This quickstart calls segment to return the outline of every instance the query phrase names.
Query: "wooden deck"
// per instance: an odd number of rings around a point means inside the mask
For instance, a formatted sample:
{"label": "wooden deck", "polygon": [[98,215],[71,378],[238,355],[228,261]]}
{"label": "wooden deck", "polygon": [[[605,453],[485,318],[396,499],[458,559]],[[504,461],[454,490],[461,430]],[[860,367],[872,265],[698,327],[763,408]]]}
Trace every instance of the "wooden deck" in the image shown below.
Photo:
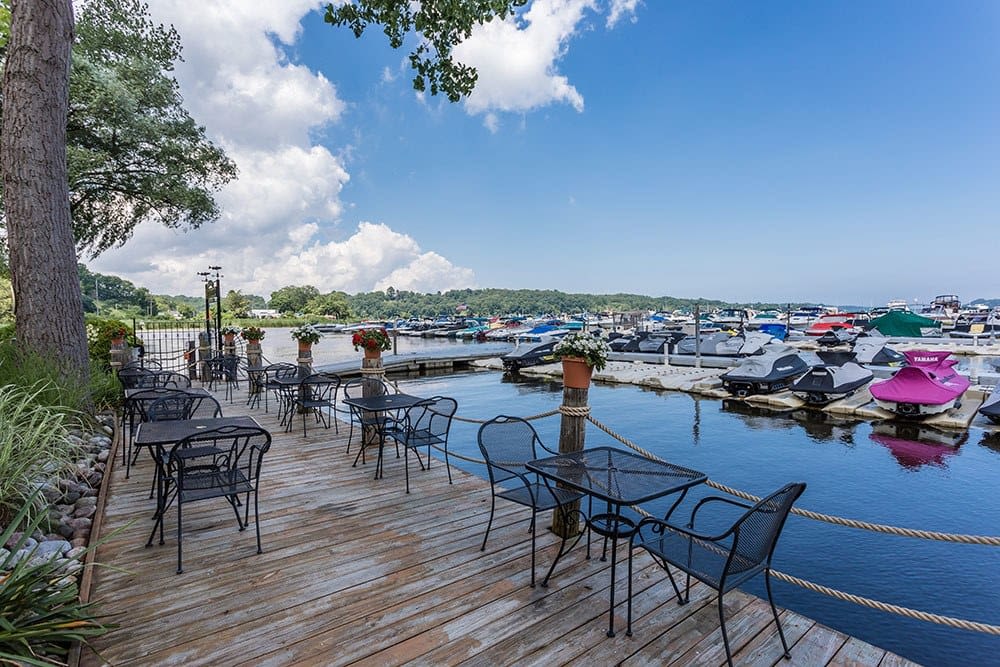
{"label": "wooden deck", "polygon": [[[384,479],[372,480],[373,462],[354,468],[346,451],[346,432],[313,428],[284,435],[272,414],[252,413],[276,437],[265,461],[261,495],[263,554],[257,556],[252,529],[239,533],[231,510],[220,500],[185,507],[184,574],[176,575],[176,512],[168,515],[166,545],[145,548],[153,505],[149,495],[152,464],[144,457],[126,481],[120,458],[111,475],[97,559],[106,566],[94,569],[92,596],[120,627],[94,642],[101,657],[85,650],[80,664],[145,665],[394,665],[399,664],[464,665],[721,665],[725,659],[714,596],[700,585],[692,591],[691,604],[678,607],[663,572],[647,557],[637,559],[634,637],[625,636],[625,567],[619,569],[615,638],[606,638],[610,563],[584,559],[583,543],[561,562],[548,588],[530,588],[528,521],[525,509],[501,501],[485,553],[479,550],[489,511],[488,482],[454,468],[450,487],[442,462],[423,473],[411,460],[411,495],[404,494],[402,459],[387,458]],[[729,634],[737,665],[910,665],[914,664],[786,610],[781,612],[785,633],[792,646],[792,662],[782,662],[780,644],[767,602],[736,591],[726,595]],[[541,577],[554,555],[558,539],[540,530],[538,569]],[[225,406],[227,416],[246,411],[240,398]]]}

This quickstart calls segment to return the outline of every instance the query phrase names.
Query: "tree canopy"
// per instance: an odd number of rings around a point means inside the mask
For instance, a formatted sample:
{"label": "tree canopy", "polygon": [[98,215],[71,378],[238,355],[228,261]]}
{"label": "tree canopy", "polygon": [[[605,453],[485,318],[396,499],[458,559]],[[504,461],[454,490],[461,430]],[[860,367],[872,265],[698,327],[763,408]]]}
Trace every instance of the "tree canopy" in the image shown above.
{"label": "tree canopy", "polygon": [[503,19],[525,4],[528,0],[450,0],[446,2],[425,2],[415,3],[408,0],[357,0],[337,6],[328,3],[324,17],[326,22],[336,26],[348,26],[359,39],[370,24],[380,25],[392,48],[400,48],[410,33],[414,33],[421,38],[409,56],[411,67],[416,73],[413,82],[414,89],[421,91],[430,90],[431,94],[445,93],[451,102],[456,102],[473,91],[478,76],[475,69],[452,59],[452,48],[470,36],[475,25],[487,23],[496,18]]}
{"label": "tree canopy", "polygon": [[138,0],[89,0],[83,7],[76,27],[77,40],[73,47],[67,137],[71,213],[78,247],[95,255],[130,238],[138,223],[154,219],[167,226],[196,228],[220,215],[211,193],[235,177],[238,169],[222,150],[206,138],[204,128],[197,125],[184,108],[177,81],[172,76],[175,61],[181,58],[180,37],[174,29],[154,24],[148,17],[147,7]]}

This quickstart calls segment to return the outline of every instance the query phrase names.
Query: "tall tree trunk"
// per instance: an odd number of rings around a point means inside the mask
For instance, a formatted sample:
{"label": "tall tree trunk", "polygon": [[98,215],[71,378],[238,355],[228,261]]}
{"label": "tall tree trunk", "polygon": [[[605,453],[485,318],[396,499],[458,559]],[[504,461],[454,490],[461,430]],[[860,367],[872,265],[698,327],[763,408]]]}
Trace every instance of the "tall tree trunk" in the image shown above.
{"label": "tall tree trunk", "polygon": [[81,376],[88,364],[88,355],[69,202],[66,151],[69,70],[74,25],[72,0],[14,0],[11,5],[11,30],[2,85],[3,115],[0,131],[0,167],[2,171],[11,273],[15,300],[16,335],[22,347],[59,361],[66,373]]}

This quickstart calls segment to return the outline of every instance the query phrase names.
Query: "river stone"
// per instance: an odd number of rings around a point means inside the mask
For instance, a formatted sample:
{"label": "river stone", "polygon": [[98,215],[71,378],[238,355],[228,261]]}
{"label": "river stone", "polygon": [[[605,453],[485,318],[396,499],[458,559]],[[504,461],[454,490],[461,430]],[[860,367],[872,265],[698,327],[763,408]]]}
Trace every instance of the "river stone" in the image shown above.
{"label": "river stone", "polygon": [[78,546],[72,548],[63,555],[69,559],[78,559],[82,557],[86,554],[87,548]]}
{"label": "river stone", "polygon": [[66,439],[72,446],[81,447],[85,444],[83,439],[79,435],[75,434],[71,434],[66,437]]}
{"label": "river stone", "polygon": [[106,462],[108,459],[110,454],[110,450],[104,448],[97,456],[97,460],[102,463]]}
{"label": "river stone", "polygon": [[41,487],[42,496],[51,504],[55,504],[62,500],[63,493],[59,488],[51,484],[47,483]]}
{"label": "river stone", "polygon": [[81,496],[80,492],[74,491],[66,491],[63,497],[66,503],[75,503]]}
{"label": "river stone", "polygon": [[100,472],[94,471],[87,478],[89,483],[94,487],[100,486],[103,480],[104,475]]}
{"label": "river stone", "polygon": [[[11,549],[18,545],[18,541],[23,537],[23,532],[14,532],[4,546]],[[21,548],[27,549],[31,549],[37,544],[37,540],[29,536],[21,546]]]}
{"label": "river stone", "polygon": [[38,555],[46,556],[48,560],[54,555],[60,556],[71,548],[71,545],[68,541],[61,539],[54,541],[47,541],[39,543],[35,553]]}
{"label": "river stone", "polygon": [[68,525],[68,523],[62,523],[57,527],[57,531],[63,538],[69,539],[73,537],[74,532],[74,528]]}
{"label": "river stone", "polygon": [[96,512],[96,507],[92,506],[87,507],[80,507],[76,509],[73,516],[76,518],[91,518]]}
{"label": "river stone", "polygon": [[88,529],[92,526],[92,521],[88,518],[73,518],[66,523],[76,530],[83,529]]}
{"label": "river stone", "polygon": [[71,544],[72,544],[74,548],[86,548],[89,542],[88,538],[81,537],[79,538],[75,538],[71,540]]}
{"label": "river stone", "polygon": [[76,501],[75,506],[76,510],[82,507],[92,507],[96,506],[97,501],[96,497],[89,497],[82,497]]}
{"label": "river stone", "polygon": [[0,548],[0,564],[4,563],[11,553],[8,549],[4,548]]}

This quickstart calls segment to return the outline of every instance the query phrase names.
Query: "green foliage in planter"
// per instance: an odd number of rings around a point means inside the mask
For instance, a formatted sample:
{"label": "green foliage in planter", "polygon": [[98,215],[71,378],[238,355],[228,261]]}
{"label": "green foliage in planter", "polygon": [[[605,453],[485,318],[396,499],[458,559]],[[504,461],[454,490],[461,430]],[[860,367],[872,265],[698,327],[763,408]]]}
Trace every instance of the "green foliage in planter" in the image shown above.
{"label": "green foliage in planter", "polygon": [[135,346],[141,343],[129,326],[120,320],[114,319],[107,319],[89,318],[86,324],[89,356],[92,362],[102,368],[110,368],[110,351],[112,338],[124,331],[127,344]]}
{"label": "green foliage in planter", "polygon": [[45,399],[52,394],[51,383],[41,382],[28,388],[12,384],[0,385],[0,521],[14,513],[32,497],[37,480],[50,476],[71,464],[75,456],[75,449],[67,438],[67,422],[76,415],[64,407],[48,404]]}
{"label": "green foliage in planter", "polygon": [[[94,605],[80,603],[76,578],[62,573],[55,559],[41,564],[30,564],[31,558],[23,558],[15,563],[15,555],[38,525],[42,517],[38,516],[28,522],[20,539],[0,563],[0,662],[17,664],[46,666],[64,664],[72,641],[86,642],[88,638],[100,635],[112,628],[99,622]],[[26,520],[35,498],[27,498],[6,530],[0,533],[0,544],[6,543],[12,536],[16,527]]]}

